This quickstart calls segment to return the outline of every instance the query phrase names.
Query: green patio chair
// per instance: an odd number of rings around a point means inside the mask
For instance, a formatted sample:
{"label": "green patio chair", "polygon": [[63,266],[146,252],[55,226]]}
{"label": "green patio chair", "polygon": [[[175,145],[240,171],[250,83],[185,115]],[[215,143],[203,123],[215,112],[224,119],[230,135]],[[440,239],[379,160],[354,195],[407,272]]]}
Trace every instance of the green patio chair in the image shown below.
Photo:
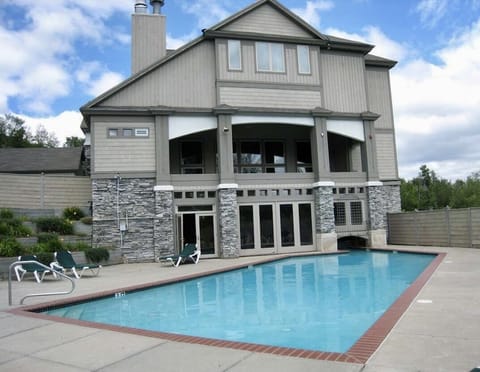
{"label": "green patio chair", "polygon": [[177,268],[181,263],[184,263],[190,260],[196,264],[198,263],[201,255],[201,251],[197,248],[196,244],[191,243],[187,243],[182,250],[179,255],[174,255],[170,256],[162,257],[158,260],[165,262],[170,263]]}
{"label": "green patio chair", "polygon": [[64,272],[66,274],[69,269],[77,279],[80,279],[85,271],[86,270],[90,270],[94,276],[97,276],[102,266],[97,264],[77,264],[74,259],[70,251],[56,251],[55,254],[55,259],[56,261],[51,264],[51,267],[56,270]]}
{"label": "green patio chair", "polygon": [[[35,263],[21,263],[23,264],[16,265],[14,269],[17,279],[19,282],[23,280],[24,275],[27,273],[32,273],[36,279],[37,283],[41,283],[47,273],[53,273],[56,278],[55,273],[51,270],[45,268]],[[35,255],[24,255],[18,257],[18,261],[39,261]]]}

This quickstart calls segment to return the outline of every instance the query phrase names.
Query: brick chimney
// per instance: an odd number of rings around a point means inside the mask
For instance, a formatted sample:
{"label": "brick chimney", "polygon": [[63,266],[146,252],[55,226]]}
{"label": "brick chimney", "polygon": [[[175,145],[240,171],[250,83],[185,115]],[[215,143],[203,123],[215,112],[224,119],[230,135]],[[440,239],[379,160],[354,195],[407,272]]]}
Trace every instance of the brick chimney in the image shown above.
{"label": "brick chimney", "polygon": [[131,71],[132,75],[137,73],[147,67],[164,57],[166,54],[166,20],[165,16],[161,14],[161,9],[164,4],[164,0],[149,0],[152,7],[152,13],[148,13],[148,7],[145,0],[138,0],[135,4],[135,11],[132,17],[132,24]]}

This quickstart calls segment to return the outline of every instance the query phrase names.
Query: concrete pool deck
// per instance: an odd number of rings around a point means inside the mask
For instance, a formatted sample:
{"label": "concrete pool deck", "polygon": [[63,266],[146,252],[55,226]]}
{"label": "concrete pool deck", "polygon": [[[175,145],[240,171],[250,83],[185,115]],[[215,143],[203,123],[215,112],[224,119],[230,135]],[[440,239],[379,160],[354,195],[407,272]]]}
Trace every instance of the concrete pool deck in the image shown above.
{"label": "concrete pool deck", "polygon": [[[162,339],[81,326],[15,315],[6,311],[19,307],[19,300],[24,295],[42,290],[48,291],[67,290],[70,286],[69,281],[55,281],[49,278],[41,285],[30,279],[13,283],[13,301],[15,306],[8,306],[8,281],[0,281],[0,371],[7,371],[145,371],[227,371],[231,372],[248,371],[431,371],[469,371],[480,364],[480,250],[460,248],[409,247],[391,246],[390,249],[403,249],[430,252],[444,252],[448,254],[429,281],[374,355],[364,364],[334,362],[299,358],[170,341]],[[249,257],[232,260],[201,260],[198,265],[186,265],[175,268],[154,263],[110,266],[102,269],[99,277],[85,277],[76,281],[77,285],[75,292],[67,297],[74,297],[210,271],[218,268],[254,263],[264,258]],[[29,305],[46,302],[62,297],[27,298],[24,304]]]}

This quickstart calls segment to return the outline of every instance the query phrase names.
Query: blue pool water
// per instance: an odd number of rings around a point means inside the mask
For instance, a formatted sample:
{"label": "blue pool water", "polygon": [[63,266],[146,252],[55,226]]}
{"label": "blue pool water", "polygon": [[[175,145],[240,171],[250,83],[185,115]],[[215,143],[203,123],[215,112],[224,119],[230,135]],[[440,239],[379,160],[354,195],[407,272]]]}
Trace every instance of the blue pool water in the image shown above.
{"label": "blue pool water", "polygon": [[360,251],[344,254],[290,258],[247,268],[138,291],[46,311],[45,314],[128,327],[225,340],[331,352],[346,352],[389,307],[429,264],[436,256],[420,254]]}

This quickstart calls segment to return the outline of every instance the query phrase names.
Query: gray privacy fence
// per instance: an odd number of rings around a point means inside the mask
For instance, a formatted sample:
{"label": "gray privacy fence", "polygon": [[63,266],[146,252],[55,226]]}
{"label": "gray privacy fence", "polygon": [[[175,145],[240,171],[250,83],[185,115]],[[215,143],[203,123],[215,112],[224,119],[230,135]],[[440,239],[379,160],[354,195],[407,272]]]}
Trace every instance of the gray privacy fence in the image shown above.
{"label": "gray privacy fence", "polygon": [[388,214],[388,244],[439,246],[468,247],[480,248],[480,208],[475,208],[453,209],[447,208],[442,210],[420,211]]}
{"label": "gray privacy fence", "polygon": [[83,208],[89,208],[92,197],[90,177],[86,177],[70,175],[43,175],[45,174],[34,175],[0,174],[0,208],[31,209],[61,209],[72,206],[77,206]]}

